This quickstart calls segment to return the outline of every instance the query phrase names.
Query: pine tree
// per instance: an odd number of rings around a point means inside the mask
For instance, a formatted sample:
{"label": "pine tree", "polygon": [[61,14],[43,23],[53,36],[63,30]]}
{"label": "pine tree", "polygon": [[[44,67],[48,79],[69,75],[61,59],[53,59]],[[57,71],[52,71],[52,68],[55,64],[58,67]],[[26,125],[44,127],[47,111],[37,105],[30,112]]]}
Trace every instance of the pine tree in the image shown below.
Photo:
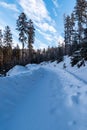
{"label": "pine tree", "polygon": [[27,19],[26,14],[22,12],[19,16],[17,20],[17,29],[19,32],[19,40],[22,44],[22,61],[24,61],[24,48],[27,38],[27,34],[26,36],[27,30]]}
{"label": "pine tree", "polygon": [[3,40],[4,46],[9,47],[13,46],[12,45],[12,40],[13,40],[11,31],[9,26],[6,26],[4,31]]}
{"label": "pine tree", "polygon": [[76,6],[74,8],[75,15],[76,17],[75,16],[77,23],[78,21],[78,42],[81,43],[82,41],[82,36],[84,29],[83,24],[85,23],[87,16],[86,15],[87,5],[87,1],[85,0],[76,0]]}
{"label": "pine tree", "polygon": [[0,28],[0,46],[2,49],[2,38],[3,40],[2,30]]}
{"label": "pine tree", "polygon": [[3,40],[4,47],[3,48],[3,54],[4,58],[3,59],[4,66],[7,70],[11,64],[12,52],[12,42],[13,38],[12,40],[12,34],[9,26],[6,26],[4,31]]}
{"label": "pine tree", "polygon": [[82,46],[80,50],[81,55],[83,59],[87,60],[87,28],[85,28],[84,31],[84,37]]}
{"label": "pine tree", "polygon": [[0,71],[1,71],[3,64],[3,54],[2,41],[3,35],[2,34],[2,30],[0,28]]}
{"label": "pine tree", "polygon": [[17,46],[13,49],[13,53],[12,57],[13,55],[13,60],[14,64],[19,64],[20,62],[20,49],[18,43]]}
{"label": "pine tree", "polygon": [[64,57],[63,52],[63,44],[59,43],[58,50],[58,62],[64,61],[63,60],[63,55]]}
{"label": "pine tree", "polygon": [[70,42],[72,46],[73,40],[73,39],[75,32],[75,17],[74,13],[71,13],[70,22],[70,33],[71,37]]}
{"label": "pine tree", "polygon": [[78,37],[77,30],[75,30],[73,35],[72,48],[72,55],[75,51],[79,50],[79,46],[80,46],[78,43]]}
{"label": "pine tree", "polygon": [[71,20],[69,15],[68,15],[64,17],[64,31],[65,37],[64,35],[65,39],[65,54],[70,54],[70,50],[71,36]]}
{"label": "pine tree", "polygon": [[2,41],[3,35],[2,34],[2,30],[0,30],[0,72],[2,70],[3,62],[3,54]]}
{"label": "pine tree", "polygon": [[31,58],[33,53],[33,46],[35,34],[35,29],[33,23],[34,22],[30,19],[27,24],[27,29],[28,41],[29,55],[29,62],[31,62]]}

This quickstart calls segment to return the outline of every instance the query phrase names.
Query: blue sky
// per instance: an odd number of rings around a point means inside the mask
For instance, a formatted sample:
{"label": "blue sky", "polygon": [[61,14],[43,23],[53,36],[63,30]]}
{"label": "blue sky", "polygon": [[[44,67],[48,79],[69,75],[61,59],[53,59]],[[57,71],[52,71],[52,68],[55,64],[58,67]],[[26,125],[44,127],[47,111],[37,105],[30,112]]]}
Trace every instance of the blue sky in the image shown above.
{"label": "blue sky", "polygon": [[[0,28],[4,30],[5,26],[8,25],[10,26],[13,34],[14,44],[19,43],[18,38],[18,32],[15,30],[16,26],[16,21],[21,12],[25,12],[28,18],[33,20],[36,31],[35,32],[35,39],[34,48],[47,48],[47,46],[57,46],[58,44],[58,42],[62,42],[63,40],[63,35],[64,31],[63,26],[63,17],[64,13],[66,14],[70,14],[72,11],[76,0],[0,0]],[[21,42],[20,45],[21,47]]]}

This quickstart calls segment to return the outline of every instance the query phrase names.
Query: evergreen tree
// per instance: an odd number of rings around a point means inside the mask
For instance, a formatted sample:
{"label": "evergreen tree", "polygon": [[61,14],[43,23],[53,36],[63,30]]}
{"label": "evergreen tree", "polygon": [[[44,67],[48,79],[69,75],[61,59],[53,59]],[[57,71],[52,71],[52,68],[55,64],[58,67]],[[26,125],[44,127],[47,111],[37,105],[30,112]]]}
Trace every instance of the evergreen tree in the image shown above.
{"label": "evergreen tree", "polygon": [[13,50],[13,55],[12,55],[13,57],[13,61],[14,65],[17,64],[21,63],[20,62],[20,49],[18,43],[17,45]]}
{"label": "evergreen tree", "polygon": [[0,28],[0,71],[1,71],[3,64],[3,54],[2,41],[3,35],[2,34],[2,30]]}
{"label": "evergreen tree", "polygon": [[30,19],[27,24],[27,29],[28,41],[29,55],[29,62],[31,62],[31,58],[33,53],[33,46],[35,34],[35,29],[33,23],[34,22]]}
{"label": "evergreen tree", "polygon": [[87,1],[85,0],[76,0],[76,6],[74,7],[75,17],[78,24],[78,42],[81,43],[82,41],[82,36],[84,28],[83,25],[85,23],[87,16],[86,15],[87,5]]}
{"label": "evergreen tree", "polygon": [[24,61],[24,48],[27,38],[26,34],[27,32],[27,19],[26,14],[22,12],[19,16],[17,20],[17,29],[19,32],[19,40],[22,44],[22,61]]}
{"label": "evergreen tree", "polygon": [[65,54],[70,54],[70,50],[71,36],[71,20],[69,15],[68,15],[64,17],[64,33],[65,37],[64,35],[65,39]]}
{"label": "evergreen tree", "polygon": [[4,46],[9,47],[13,46],[12,45],[12,40],[13,40],[11,31],[9,26],[6,26],[4,31],[3,40]]}
{"label": "evergreen tree", "polygon": [[87,60],[87,28],[85,28],[84,31],[84,37],[81,49],[80,50],[81,55],[82,59],[83,59]]}
{"label": "evergreen tree", "polygon": [[0,28],[0,46],[2,49],[2,38],[3,40],[2,30]]}
{"label": "evergreen tree", "polygon": [[71,34],[70,44],[72,45],[75,32],[75,17],[74,13],[71,13],[70,22],[70,36]]}
{"label": "evergreen tree", "polygon": [[72,51],[71,49],[72,53],[72,55],[75,51],[79,50],[80,46],[77,41],[78,41],[78,35],[76,30],[75,29],[73,36],[72,47]]}
{"label": "evergreen tree", "polygon": [[3,57],[3,62],[5,69],[8,69],[9,68],[11,64],[12,52],[12,42],[13,38],[12,40],[12,34],[9,26],[6,26],[4,31],[3,40],[4,45],[3,50],[3,55],[4,59]]}
{"label": "evergreen tree", "polygon": [[64,57],[63,48],[63,42],[62,44],[60,43],[59,42],[58,51],[58,62],[64,61],[63,60],[63,55]]}

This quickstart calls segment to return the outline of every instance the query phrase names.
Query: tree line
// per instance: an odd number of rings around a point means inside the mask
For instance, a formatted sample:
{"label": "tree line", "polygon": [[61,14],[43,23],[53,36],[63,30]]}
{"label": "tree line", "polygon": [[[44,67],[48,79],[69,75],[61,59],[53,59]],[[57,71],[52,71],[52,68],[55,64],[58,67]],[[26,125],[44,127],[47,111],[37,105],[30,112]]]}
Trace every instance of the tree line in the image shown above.
{"label": "tree line", "polygon": [[[9,69],[18,64],[19,65],[25,65],[29,63],[39,63],[45,61],[52,61],[57,60],[59,63],[62,59],[63,61],[64,49],[61,44],[57,47],[48,47],[46,50],[45,47],[42,51],[41,49],[35,50],[34,51],[33,46],[35,38],[35,30],[33,22],[31,19],[28,20],[26,15],[23,11],[18,17],[17,21],[16,22],[16,30],[17,30],[19,35],[18,38],[21,44],[22,44],[22,48],[21,50],[18,43],[16,47],[13,47],[13,36],[11,30],[12,29],[8,26],[7,25],[2,33],[2,31],[0,28],[0,73],[6,73]],[[27,45],[27,49],[26,47]]]}
{"label": "tree line", "polygon": [[73,66],[79,62],[79,61],[85,63],[82,61],[87,60],[87,1],[85,0],[76,0],[76,3],[74,7],[73,12],[69,15],[65,15],[64,13],[64,31],[65,47],[65,54],[71,56],[72,56],[71,61],[71,65]]}

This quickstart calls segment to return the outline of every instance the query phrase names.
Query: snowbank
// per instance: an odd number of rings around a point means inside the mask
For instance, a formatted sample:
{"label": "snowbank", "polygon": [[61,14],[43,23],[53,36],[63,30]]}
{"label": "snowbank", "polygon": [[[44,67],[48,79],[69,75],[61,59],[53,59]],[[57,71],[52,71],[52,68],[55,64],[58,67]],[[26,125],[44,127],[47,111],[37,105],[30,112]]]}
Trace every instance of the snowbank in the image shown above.
{"label": "snowbank", "polygon": [[21,74],[29,72],[29,73],[33,73],[31,72],[40,68],[40,65],[34,64],[29,64],[25,66],[17,65],[8,71],[6,75],[8,76],[12,76]]}
{"label": "snowbank", "polygon": [[37,64],[27,64],[25,67],[29,70],[33,71],[31,70],[36,70],[41,66]]}
{"label": "snowbank", "polygon": [[[24,66],[17,65],[10,70],[8,71],[6,75],[9,76],[11,76],[21,74],[28,72],[33,72],[31,71],[36,70],[40,68],[41,67],[54,68],[52,69],[57,68],[62,69],[73,75],[74,76],[80,80],[83,80],[83,82],[87,82],[87,77],[86,79],[87,71],[87,64],[86,62],[86,66],[83,66],[79,68],[77,66],[71,67],[70,60],[71,62],[70,58],[72,57],[65,56],[64,59],[64,61],[59,63],[56,62],[58,61],[52,62],[43,62],[39,64],[29,64],[24,67]],[[63,68],[64,62],[66,66],[65,70],[64,68]]]}
{"label": "snowbank", "polygon": [[6,75],[9,76],[17,75],[25,72],[29,70],[26,68],[26,67],[18,65],[16,65],[16,66],[12,68],[12,69],[8,71]]}

